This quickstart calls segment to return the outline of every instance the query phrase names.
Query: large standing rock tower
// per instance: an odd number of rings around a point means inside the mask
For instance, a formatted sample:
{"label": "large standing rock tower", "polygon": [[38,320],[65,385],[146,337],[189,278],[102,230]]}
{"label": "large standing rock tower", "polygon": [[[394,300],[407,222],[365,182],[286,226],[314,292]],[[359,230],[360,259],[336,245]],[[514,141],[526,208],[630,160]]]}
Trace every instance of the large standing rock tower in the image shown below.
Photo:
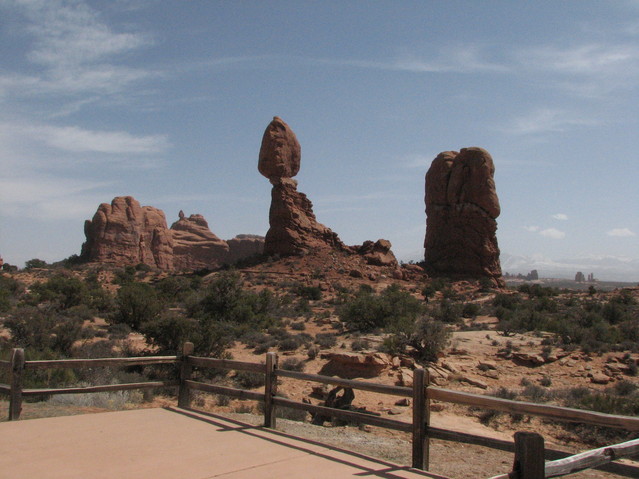
{"label": "large standing rock tower", "polygon": [[494,183],[494,164],[491,156],[486,150],[477,147],[463,148],[460,152],[448,151],[440,153],[433,161],[425,179],[425,199],[427,219],[425,243],[425,262],[427,272],[432,275],[459,277],[489,277],[498,287],[503,285],[496,234],[497,226],[496,219],[500,213],[500,207]]}

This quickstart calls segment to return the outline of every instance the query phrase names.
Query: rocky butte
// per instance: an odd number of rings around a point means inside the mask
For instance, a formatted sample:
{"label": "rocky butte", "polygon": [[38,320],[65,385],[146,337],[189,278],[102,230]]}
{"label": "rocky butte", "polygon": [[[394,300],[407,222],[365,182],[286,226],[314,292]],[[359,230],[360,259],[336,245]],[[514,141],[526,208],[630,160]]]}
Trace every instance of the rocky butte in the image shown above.
{"label": "rocky butte", "polygon": [[163,211],[150,206],[142,206],[131,196],[115,197],[111,204],[105,203],[101,204],[92,219],[85,222],[85,232],[86,240],[82,247],[81,257],[84,261],[107,263],[114,263],[120,265],[136,265],[141,263],[164,270],[189,271],[201,269],[214,269],[247,257],[263,253],[263,237],[251,235],[240,235],[229,241],[222,240],[210,231],[208,224],[202,215],[192,215],[187,218],[181,210],[178,219],[169,229]]}
{"label": "rocky butte", "polygon": [[346,246],[334,231],[318,222],[313,212],[313,205],[306,195],[297,191],[297,181],[292,178],[299,172],[301,161],[301,147],[294,132],[282,119],[276,116],[267,127],[264,133],[259,154],[258,167],[259,172],[268,179],[273,186],[271,193],[271,203],[269,213],[269,229],[265,238],[264,253],[268,255],[288,256],[305,254],[317,250],[334,250],[363,256],[369,264],[380,266],[397,266],[397,261],[391,250],[391,245],[389,241],[381,239],[376,242],[367,241],[360,246]]}
{"label": "rocky butte", "polygon": [[425,268],[428,273],[435,276],[466,277],[479,278],[488,276],[497,286],[504,286],[502,276],[496,235],[497,225],[496,219],[501,212],[494,181],[494,164],[491,156],[485,149],[470,146],[459,151],[446,151],[439,154],[433,161],[426,175],[425,182],[425,200],[427,220],[425,242]]}

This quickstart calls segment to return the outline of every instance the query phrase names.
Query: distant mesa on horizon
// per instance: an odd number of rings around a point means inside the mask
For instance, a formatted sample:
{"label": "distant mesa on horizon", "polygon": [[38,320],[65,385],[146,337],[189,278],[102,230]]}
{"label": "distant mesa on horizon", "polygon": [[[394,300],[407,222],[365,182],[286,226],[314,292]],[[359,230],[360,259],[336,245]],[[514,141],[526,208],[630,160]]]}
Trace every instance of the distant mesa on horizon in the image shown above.
{"label": "distant mesa on horizon", "polygon": [[181,210],[178,219],[169,229],[163,211],[151,206],[142,206],[131,196],[115,197],[110,204],[104,203],[99,206],[92,220],[86,220],[84,229],[86,240],[82,246],[81,257],[83,261],[127,265],[136,265],[141,263],[167,271],[190,271],[202,269],[214,269],[263,252],[264,238],[257,235],[240,235],[228,241],[222,240],[210,231],[208,224],[202,215],[196,214],[186,217]]}

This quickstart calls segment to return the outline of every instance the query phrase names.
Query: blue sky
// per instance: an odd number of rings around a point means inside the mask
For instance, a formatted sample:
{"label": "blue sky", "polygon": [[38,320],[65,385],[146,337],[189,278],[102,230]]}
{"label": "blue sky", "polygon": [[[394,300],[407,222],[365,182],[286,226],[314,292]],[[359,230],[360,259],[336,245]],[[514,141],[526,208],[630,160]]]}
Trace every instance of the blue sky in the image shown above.
{"label": "blue sky", "polygon": [[497,232],[501,253],[557,261],[567,258],[606,257],[639,260],[639,180],[639,1],[629,1],[304,1],[195,1],[116,0],[110,1],[0,0],[0,253],[7,262],[20,265],[34,256],[51,262],[81,251],[84,220],[91,218],[98,205],[124,194],[165,211],[170,226],[180,211],[204,214],[213,232],[225,240],[241,233],[266,234],[271,184],[256,171],[262,132],[275,114],[283,118],[296,133],[303,149],[298,188],[312,199],[317,219],[337,232],[347,244],[358,244],[368,239],[389,238],[397,256],[405,260],[421,258],[425,230],[424,175],[437,152],[479,145],[492,153],[496,167],[496,183],[502,209]]}

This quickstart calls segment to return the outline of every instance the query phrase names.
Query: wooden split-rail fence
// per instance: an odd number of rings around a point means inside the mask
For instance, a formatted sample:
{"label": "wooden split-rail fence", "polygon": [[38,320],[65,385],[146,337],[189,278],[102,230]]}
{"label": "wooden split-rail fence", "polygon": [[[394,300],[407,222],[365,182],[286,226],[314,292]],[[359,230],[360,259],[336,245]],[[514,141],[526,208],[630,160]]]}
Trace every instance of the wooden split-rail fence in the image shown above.
{"label": "wooden split-rail fence", "polygon": [[[517,432],[513,442],[433,427],[430,423],[430,402],[434,400],[516,414],[530,415],[549,419],[614,428],[639,433],[639,417],[613,415],[583,410],[502,399],[446,389],[430,385],[427,370],[420,368],[414,369],[413,387],[394,386],[279,369],[277,353],[267,353],[265,363],[257,363],[193,356],[193,343],[185,343],[180,355],[115,358],[46,360],[25,361],[24,349],[12,349],[10,361],[0,361],[0,370],[8,371],[9,384],[0,384],[0,392],[9,396],[8,420],[12,421],[20,418],[23,398],[61,394],[109,392],[138,389],[177,388],[178,408],[191,408],[191,392],[197,391],[262,402],[264,406],[264,427],[274,428],[276,424],[275,408],[283,407],[301,410],[314,414],[411,433],[412,439],[412,466],[417,469],[429,470],[429,440],[436,439],[473,444],[514,452],[513,471],[491,479],[537,479],[561,476],[589,468],[598,468],[629,477],[639,477],[639,467],[613,463],[618,459],[639,456],[639,439],[570,456],[564,452],[544,447],[543,437],[537,433]],[[278,396],[277,389],[279,377],[337,386],[412,399],[412,423],[385,418],[352,410],[344,410],[309,404]],[[27,389],[23,387],[24,371],[43,369],[144,366],[173,363],[179,367],[179,381],[156,381],[76,387]],[[258,392],[195,381],[193,373],[194,368],[211,368],[251,372],[265,375],[264,392]]]}

